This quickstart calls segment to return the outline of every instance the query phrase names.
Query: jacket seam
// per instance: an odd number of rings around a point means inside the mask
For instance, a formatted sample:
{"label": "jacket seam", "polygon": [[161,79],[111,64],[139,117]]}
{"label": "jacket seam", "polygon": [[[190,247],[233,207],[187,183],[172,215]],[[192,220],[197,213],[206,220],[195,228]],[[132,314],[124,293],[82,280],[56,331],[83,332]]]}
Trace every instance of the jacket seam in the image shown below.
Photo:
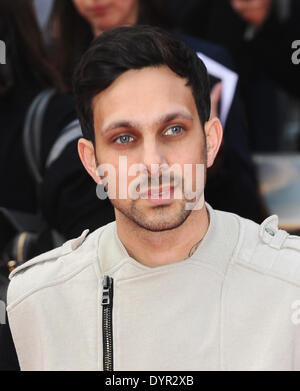
{"label": "jacket seam", "polygon": [[64,283],[73,278],[77,275],[79,274],[87,268],[91,266],[91,263],[87,263],[89,264],[85,265],[78,270],[59,279],[48,283],[37,288],[35,288],[31,290],[25,294],[20,298],[16,300],[12,303],[7,306],[7,310],[8,312],[13,310],[22,302],[26,299],[28,298],[35,293],[44,289],[58,285]]}
{"label": "jacket seam", "polygon": [[226,370],[225,355],[223,343],[224,337],[224,327],[225,329],[224,323],[225,311],[224,306],[225,308],[226,288],[226,283],[228,279],[230,267],[234,264],[235,260],[235,256],[238,252],[243,242],[244,236],[245,228],[243,220],[239,218],[235,216],[239,226],[239,231],[238,240],[236,245],[232,253],[229,261],[226,267],[221,287],[220,300],[220,331],[219,350],[220,370],[222,371]]}
{"label": "jacket seam", "polygon": [[103,234],[107,228],[107,225],[110,225],[114,223],[115,222],[113,222],[101,227],[100,226],[99,232],[95,239],[95,257],[93,263],[92,261],[94,271],[98,279],[102,279],[103,277],[106,273],[103,269],[102,264],[100,249],[100,241]]}
{"label": "jacket seam", "polygon": [[37,257],[21,265],[11,272],[9,276],[9,279],[12,280],[18,273],[36,265],[43,262],[46,262],[60,259],[62,257],[68,254],[61,254],[58,256],[54,254],[51,258],[47,258],[46,256],[43,258],[37,259]]}
{"label": "jacket seam", "polygon": [[259,274],[262,274],[266,276],[274,279],[279,280],[286,283],[290,285],[292,285],[298,288],[300,288],[300,282],[294,282],[287,279],[283,277],[281,277],[277,274],[266,270],[263,270],[251,264],[246,264],[242,262],[237,259],[235,259],[235,264],[241,267],[255,272]]}
{"label": "jacket seam", "polygon": [[[122,278],[122,277],[117,279],[118,284],[119,282],[124,282],[146,277],[151,276],[162,273],[167,273],[171,270],[169,269],[164,269],[160,270],[156,270],[150,271],[146,270],[145,273],[139,275]],[[189,262],[188,265],[197,267],[206,269],[212,272],[219,277],[224,278],[224,274],[215,270],[215,268],[211,267],[208,266],[210,265],[206,263],[206,264],[202,263],[200,264],[195,261],[196,262]],[[132,263],[127,261],[121,265],[120,266],[117,270],[113,270],[115,274],[121,267]],[[188,266],[185,264],[186,265],[181,265],[185,267]],[[178,269],[179,265],[178,267],[175,269]],[[173,267],[172,270],[174,269]]]}

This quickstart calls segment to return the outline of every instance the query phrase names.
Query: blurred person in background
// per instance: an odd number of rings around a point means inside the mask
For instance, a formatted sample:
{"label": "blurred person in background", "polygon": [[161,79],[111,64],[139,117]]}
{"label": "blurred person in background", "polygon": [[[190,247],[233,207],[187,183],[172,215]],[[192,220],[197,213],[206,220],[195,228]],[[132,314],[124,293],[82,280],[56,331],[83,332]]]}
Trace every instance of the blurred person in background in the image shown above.
{"label": "blurred person in background", "polygon": [[[228,49],[233,58],[240,76],[242,97],[245,103],[247,117],[249,124],[249,138],[252,151],[266,152],[277,151],[284,149],[281,141],[284,130],[283,119],[290,110],[292,102],[300,98],[300,68],[292,62],[292,42],[300,38],[300,4],[298,0],[188,0],[184,2],[177,0],[168,0],[172,16],[181,31],[220,44]],[[290,99],[282,99],[282,95],[290,94]],[[181,12],[177,12],[180,6]]]}
{"label": "blurred person in background", "polygon": [[[63,129],[75,120],[77,116],[72,96],[61,92],[65,89],[59,76],[51,65],[45,51],[42,38],[36,20],[31,0],[0,0],[0,39],[6,43],[6,65],[0,65],[0,179],[1,183],[0,208],[35,214],[40,208],[49,226],[55,228],[66,238],[78,235],[87,226],[92,230],[114,219],[113,209],[109,201],[100,201],[96,196],[95,186],[83,168],[77,153],[77,140],[73,139],[60,144],[60,151],[50,165],[46,165],[49,154]],[[47,106],[42,125],[42,134],[40,148],[40,157],[43,168],[43,180],[37,197],[37,185],[28,166],[23,141],[23,130],[26,114],[32,102],[38,94],[47,89],[55,90]],[[0,325],[0,369],[18,369],[18,364],[10,337],[9,325]],[[1,275],[0,282],[1,301],[6,301],[7,276]],[[2,240],[5,228],[0,226]]]}
{"label": "blurred person in background", "polygon": [[[89,178],[85,173],[77,156],[76,143],[67,143],[61,146],[61,153],[54,159],[52,164],[45,166],[49,153],[61,130],[77,118],[73,99],[71,95],[63,93],[64,87],[45,52],[41,35],[37,25],[31,0],[16,0],[13,5],[10,1],[4,0],[1,2],[0,37],[6,42],[7,52],[7,64],[0,67],[0,104],[1,136],[0,150],[1,168],[0,173],[1,183],[5,183],[0,196],[0,206],[32,213],[37,211],[36,185],[26,162],[23,141],[23,129],[26,113],[30,105],[39,92],[50,88],[56,91],[48,104],[43,121],[43,128],[41,144],[41,157],[44,177],[41,192],[42,207],[48,218],[51,226],[56,227],[66,238],[71,237],[81,232],[85,214],[90,222],[89,226],[93,226],[92,219],[96,219],[95,212],[84,210],[78,220],[74,220],[74,210],[79,209],[83,198],[88,199]],[[106,214],[103,209],[101,214],[97,216],[97,228],[103,216],[103,223],[107,222],[111,217],[106,220]],[[96,193],[91,191],[90,196],[94,197]]]}
{"label": "blurred person in background", "polygon": [[167,29],[173,26],[163,1],[157,0],[96,0],[92,1],[86,0],[55,0],[54,3],[50,24],[54,47],[53,60],[57,68],[62,75],[66,84],[71,90],[71,82],[72,74],[76,64],[88,47],[95,36],[108,29],[118,26],[136,24],[153,24]]}
{"label": "blurred person in background", "polygon": [[[34,98],[40,91],[49,88],[60,88],[61,86],[58,81],[58,76],[51,67],[47,58],[34,16],[31,2],[27,0],[16,0],[13,6],[11,1],[2,0],[0,4],[0,37],[6,44],[6,65],[0,65],[0,114],[1,126],[0,161],[1,165],[0,174],[1,183],[4,184],[0,196],[0,205],[10,208],[14,208],[28,212],[36,212],[36,204],[35,183],[25,162],[25,157],[22,140],[23,126],[27,109]],[[58,125],[52,123],[53,127]]]}
{"label": "blurred person in background", "polygon": [[[299,24],[300,12],[300,8],[299,1],[291,0],[253,0],[249,1],[237,0],[231,0],[231,6],[238,16],[246,25],[244,32],[244,39],[249,41],[250,51],[247,47],[247,53],[253,56],[258,63],[260,58],[259,67],[256,63],[256,73],[264,75],[263,82],[270,78],[272,83],[269,88],[269,92],[266,87],[262,95],[263,98],[267,96],[271,99],[271,94],[275,96],[274,101],[278,113],[276,117],[277,145],[279,150],[293,150],[300,149],[297,141],[300,140],[300,122],[299,118],[300,96],[300,92],[298,87],[300,80],[300,69],[293,63],[291,58],[292,52],[292,43],[299,38],[300,30]],[[292,119],[298,111],[298,124]],[[255,112],[259,109],[258,105],[254,105]],[[258,84],[256,81],[256,88],[259,88]]]}
{"label": "blurred person in background", "polygon": [[[55,0],[50,24],[53,36],[53,59],[66,84],[71,88],[70,78],[76,63],[95,36],[108,29],[122,25],[143,24],[151,24],[171,30],[176,34],[176,30],[172,21],[169,9],[165,1],[157,0],[97,0],[93,1],[85,0]],[[254,170],[248,148],[243,110],[237,90],[236,91],[229,112],[224,132],[225,141],[219,156],[219,161],[214,168],[208,171],[208,182],[206,190],[206,194],[209,201],[215,208],[237,213],[243,216],[260,222],[265,216],[258,192],[258,187]],[[232,67],[232,61],[226,51],[217,45],[185,35],[180,35],[180,38],[196,51],[202,53],[228,68]],[[221,89],[218,83],[212,90],[212,110],[214,114],[218,112]]]}

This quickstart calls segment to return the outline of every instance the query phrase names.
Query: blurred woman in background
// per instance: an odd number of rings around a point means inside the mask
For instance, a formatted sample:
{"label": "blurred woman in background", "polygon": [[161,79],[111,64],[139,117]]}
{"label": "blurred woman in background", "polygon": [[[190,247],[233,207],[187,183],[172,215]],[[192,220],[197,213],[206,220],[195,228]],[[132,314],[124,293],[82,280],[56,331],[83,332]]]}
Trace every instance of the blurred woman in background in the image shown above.
{"label": "blurred woman in background", "polygon": [[171,27],[171,21],[168,14],[167,9],[162,1],[158,0],[107,0],[103,1],[69,0],[55,0],[52,13],[50,24],[51,33],[53,37],[53,59],[56,66],[68,87],[71,88],[71,79],[74,68],[78,60],[88,47],[94,37],[106,30],[115,27],[123,25],[146,24],[153,24],[167,29]]}
{"label": "blurred woman in background", "polygon": [[[7,64],[0,67],[0,120],[1,126],[0,159],[0,180],[3,185],[0,197],[0,206],[19,210],[30,213],[35,213],[40,206],[50,225],[58,230],[67,238],[80,234],[87,224],[85,219],[87,218],[91,229],[98,227],[112,220],[113,216],[112,209],[109,203],[103,201],[97,205],[100,209],[98,214],[88,208],[89,198],[96,198],[95,187],[91,188],[91,181],[82,166],[78,157],[76,138],[69,138],[65,144],[60,146],[60,153],[52,163],[46,167],[46,163],[53,146],[59,137],[64,128],[77,119],[77,115],[72,96],[65,93],[65,86],[56,70],[51,65],[51,61],[46,54],[42,37],[37,24],[31,0],[2,0],[0,4],[0,38],[6,43],[7,51]],[[44,89],[53,89],[54,93],[47,106],[42,124],[40,154],[43,178],[43,182],[40,191],[41,199],[37,200],[36,184],[27,165],[23,141],[23,130],[26,113],[34,98]],[[83,211],[81,202],[88,205]],[[81,133],[79,127],[77,131],[77,140]]]}
{"label": "blurred woman in background", "polygon": [[31,1],[25,0],[19,0],[12,2],[8,0],[1,0],[0,5],[0,38],[6,43],[6,65],[0,65],[0,124],[1,128],[0,139],[0,180],[2,184],[0,196],[0,205],[29,212],[36,212],[36,202],[35,185],[25,161],[22,139],[22,130],[27,109],[35,96],[41,91],[48,88],[54,88],[61,89],[62,85],[59,79],[59,74],[52,68],[44,50],[43,43],[34,14]]}

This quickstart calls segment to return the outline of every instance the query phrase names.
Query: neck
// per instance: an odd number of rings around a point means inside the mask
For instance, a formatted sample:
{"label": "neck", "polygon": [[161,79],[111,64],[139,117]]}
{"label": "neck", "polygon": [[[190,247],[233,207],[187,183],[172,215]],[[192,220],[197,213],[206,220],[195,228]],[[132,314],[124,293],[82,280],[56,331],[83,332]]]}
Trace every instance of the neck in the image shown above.
{"label": "neck", "polygon": [[99,36],[103,31],[98,27],[97,26],[93,26],[93,34],[95,38]]}
{"label": "neck", "polygon": [[185,222],[175,229],[158,232],[153,232],[142,228],[122,214],[116,210],[117,233],[121,241],[125,247],[130,257],[144,265],[150,267],[160,266],[177,262],[185,259],[192,255],[208,230],[209,222],[209,216],[205,204],[201,210],[193,211],[185,221]]}

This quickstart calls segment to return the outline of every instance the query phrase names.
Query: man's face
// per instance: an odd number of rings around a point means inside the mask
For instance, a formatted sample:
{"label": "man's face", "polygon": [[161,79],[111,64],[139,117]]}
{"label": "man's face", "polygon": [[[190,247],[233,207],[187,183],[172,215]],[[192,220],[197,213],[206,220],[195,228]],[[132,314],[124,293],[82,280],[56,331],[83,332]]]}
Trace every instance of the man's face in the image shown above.
{"label": "man's face", "polygon": [[[109,196],[115,209],[117,219],[119,214],[149,231],[160,231],[176,228],[186,220],[191,212],[188,203],[199,201],[203,196],[206,166],[206,150],[205,139],[191,88],[186,85],[186,80],[173,73],[168,67],[162,66],[127,71],[115,80],[113,84],[93,99],[93,109],[95,133],[95,151],[97,164],[114,166],[116,174],[116,184],[108,183],[108,188],[114,188],[116,198]],[[137,189],[138,197],[131,197],[130,189],[127,197],[120,197],[120,190],[125,186]],[[192,200],[189,193],[196,190],[196,164],[203,168],[200,179],[198,171],[198,180],[201,184]],[[141,165],[141,171],[130,172],[130,167]],[[175,167],[168,180],[166,174],[171,166]]]}

